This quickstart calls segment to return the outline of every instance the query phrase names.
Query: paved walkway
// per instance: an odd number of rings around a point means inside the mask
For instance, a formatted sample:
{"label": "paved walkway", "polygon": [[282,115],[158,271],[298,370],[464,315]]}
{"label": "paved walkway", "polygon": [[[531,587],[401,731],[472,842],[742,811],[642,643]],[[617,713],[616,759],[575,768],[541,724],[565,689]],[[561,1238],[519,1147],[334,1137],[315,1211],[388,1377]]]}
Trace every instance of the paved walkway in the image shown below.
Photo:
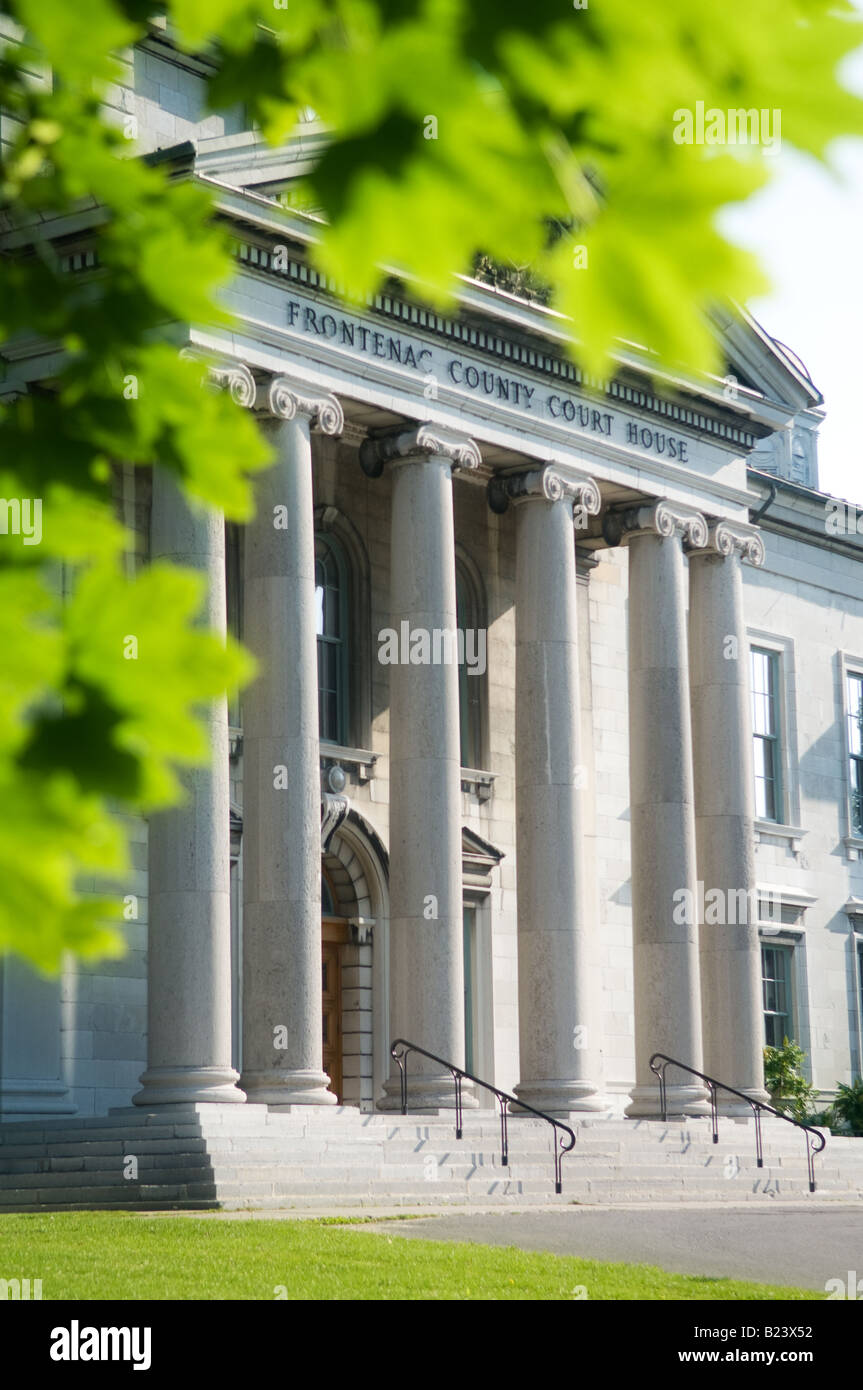
{"label": "paved walkway", "polygon": [[359,1229],[378,1229],[405,1237],[503,1245],[611,1261],[653,1264],[672,1272],[736,1278],[823,1290],[831,1277],[847,1281],[848,1271],[857,1270],[857,1279],[863,1279],[863,1202],[825,1205],[821,1208],[784,1204],[776,1207],[713,1205],[551,1209],[437,1215],[405,1222],[392,1221]]}
{"label": "paved walkway", "polygon": [[654,1264],[671,1272],[743,1279],[823,1290],[828,1279],[847,1279],[851,1270],[863,1281],[863,1201],[819,1203],[814,1201],[768,1205],[699,1202],[695,1204],[652,1203],[648,1206],[495,1208],[433,1212],[428,1207],[348,1208],[322,1204],[320,1208],[243,1211],[135,1213],[142,1217],[182,1215],[190,1219],[243,1221],[316,1219],[323,1216],[366,1219],[350,1229],[382,1231],[391,1236],[509,1246],[618,1262]]}

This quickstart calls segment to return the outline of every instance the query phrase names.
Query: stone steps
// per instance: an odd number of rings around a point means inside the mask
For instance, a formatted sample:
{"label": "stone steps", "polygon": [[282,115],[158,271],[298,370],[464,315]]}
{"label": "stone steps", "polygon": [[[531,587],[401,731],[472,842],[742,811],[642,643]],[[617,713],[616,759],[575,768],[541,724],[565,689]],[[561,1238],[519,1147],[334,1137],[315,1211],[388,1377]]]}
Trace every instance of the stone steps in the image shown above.
{"label": "stone steps", "polygon": [[[431,1116],[371,1115],[321,1108],[272,1113],[259,1106],[197,1106],[150,1114],[126,1110],[102,1118],[0,1125],[0,1211],[114,1209],[342,1207],[638,1202],[649,1200],[856,1200],[863,1192],[863,1140],[829,1140],[824,1158],[816,1158],[817,1194],[809,1194],[804,1139],[775,1120],[764,1123],[765,1168],[756,1168],[752,1122],[721,1121],[720,1142],[714,1146],[707,1124],[594,1120],[576,1125],[577,1147],[563,1158],[563,1194],[553,1194],[552,1134],[544,1123],[524,1116],[509,1119],[509,1167],[500,1166],[500,1121],[493,1112],[466,1112],[463,1140],[456,1140],[452,1113]],[[130,1154],[139,1163],[135,1182],[124,1176]],[[734,1158],[734,1177],[725,1175]]]}
{"label": "stone steps", "polygon": [[[119,1151],[134,1136],[142,1152],[147,1152],[147,1146],[173,1141],[193,1143],[202,1139],[212,1142],[220,1139],[287,1144],[293,1142],[327,1144],[347,1143],[354,1147],[361,1145],[449,1138],[453,1142],[500,1143],[500,1131],[498,1126],[475,1129],[465,1126],[462,1140],[456,1140],[454,1126],[444,1123],[433,1126],[417,1125],[388,1126],[369,1133],[354,1134],[347,1130],[280,1131],[275,1127],[252,1131],[224,1126],[201,1127],[187,1134],[182,1133],[188,1126],[158,1129],[143,1126],[92,1132],[69,1129],[42,1135],[31,1133],[12,1134],[13,1125],[0,1126],[0,1155],[12,1148],[22,1152],[40,1150],[70,1143],[90,1145],[93,1153],[100,1144],[102,1152]],[[752,1132],[720,1134],[718,1145],[712,1144],[709,1134],[681,1135],[657,1125],[650,1131],[643,1129],[626,1133],[577,1129],[577,1149],[599,1148],[604,1152],[629,1149],[640,1150],[645,1143],[661,1144],[665,1147],[677,1146],[684,1151],[694,1146],[702,1146],[716,1150],[733,1150],[745,1144],[755,1145]],[[551,1148],[551,1136],[548,1130],[527,1130],[511,1122],[509,1129],[510,1144]],[[803,1136],[783,1131],[778,1134],[764,1134],[764,1149],[783,1152],[796,1143],[804,1145]],[[827,1141],[833,1146],[853,1146],[855,1141],[835,1137]]]}
{"label": "stone steps", "polygon": [[[132,1141],[125,1152],[97,1157],[76,1154],[70,1145],[68,1153],[0,1158],[0,1178],[31,1174],[53,1179],[72,1173],[121,1172],[130,1156],[136,1157],[138,1172],[166,1170],[181,1163],[188,1168],[208,1168],[277,1166],[286,1173],[325,1165],[328,1170],[357,1174],[375,1171],[382,1166],[422,1166],[432,1159],[440,1166],[500,1166],[500,1148],[478,1149],[471,1145],[432,1146],[387,1148],[380,1151],[336,1152],[316,1149],[260,1150],[240,1144],[218,1150],[194,1151],[166,1148],[164,1152],[141,1154]],[[646,1151],[620,1156],[584,1151],[567,1154],[563,1160],[564,1169],[589,1172],[636,1167],[646,1175],[677,1170],[682,1172],[713,1171],[723,1174],[731,1165],[738,1172],[758,1172],[754,1154],[735,1152],[727,1155],[699,1152],[682,1153]],[[552,1164],[552,1152],[525,1153],[509,1149],[509,1166],[530,1174],[548,1171]],[[863,1164],[841,1162],[834,1154],[826,1161],[816,1162],[816,1174],[825,1180],[841,1173],[850,1178],[863,1178]],[[764,1168],[792,1172],[805,1169],[805,1155],[765,1155]]]}
{"label": "stone steps", "polygon": [[[421,1165],[390,1161],[381,1164],[344,1167],[313,1162],[305,1165],[275,1163],[271,1160],[255,1164],[239,1154],[232,1164],[192,1164],[180,1158],[157,1168],[139,1168],[137,1180],[125,1178],[122,1168],[4,1173],[0,1196],[7,1190],[79,1188],[119,1184],[133,1191],[139,1186],[215,1179],[221,1185],[234,1180],[277,1181],[284,1185],[323,1182],[339,1183],[345,1188],[373,1185],[379,1180],[392,1183],[405,1180],[433,1183],[481,1181],[484,1176],[498,1180],[515,1180],[548,1188],[553,1174],[551,1163],[500,1166],[496,1156],[478,1155],[458,1161],[449,1160],[425,1171]],[[803,1165],[743,1167],[727,1178],[722,1170],[699,1165],[690,1167],[634,1164],[623,1171],[652,1186],[680,1182],[693,1186],[725,1188],[727,1184],[763,1181],[809,1182]],[[564,1165],[564,1182],[567,1187],[575,1181],[608,1180],[609,1166],[574,1163]],[[823,1185],[853,1187],[856,1179],[838,1169],[818,1170],[817,1181]]]}

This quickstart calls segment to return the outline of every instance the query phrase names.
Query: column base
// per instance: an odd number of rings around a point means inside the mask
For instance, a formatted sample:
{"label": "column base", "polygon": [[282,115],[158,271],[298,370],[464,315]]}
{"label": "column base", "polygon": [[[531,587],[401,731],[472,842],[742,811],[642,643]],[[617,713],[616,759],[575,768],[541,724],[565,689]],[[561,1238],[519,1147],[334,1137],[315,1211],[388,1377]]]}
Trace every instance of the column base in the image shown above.
{"label": "column base", "polygon": [[[441,1111],[455,1111],[455,1083],[450,1073],[436,1074],[417,1074],[412,1076],[409,1071],[407,1089],[408,1114],[435,1114]],[[389,1078],[384,1084],[385,1095],[376,1103],[376,1109],[385,1112],[401,1112],[401,1091],[400,1078]],[[470,1082],[462,1082],[462,1109],[467,1110],[479,1109],[479,1103]]]}
{"label": "column base", "polygon": [[243,1073],[241,1082],[250,1102],[267,1105],[271,1110],[298,1105],[330,1106],[339,1104],[337,1096],[327,1089],[331,1080],[325,1072],[314,1070],[296,1070],[280,1072]]}
{"label": "column base", "polygon": [[[693,1085],[668,1085],[666,1089],[666,1111],[669,1118],[680,1117],[709,1116],[711,1111],[706,1087]],[[624,1113],[629,1118],[662,1118],[659,1086],[650,1084],[636,1085],[631,1094],[631,1100]]]}
{"label": "column base", "polygon": [[545,1079],[547,1080],[521,1081],[515,1086],[514,1093],[521,1102],[543,1112],[558,1115],[578,1113],[589,1113],[596,1114],[608,1112],[610,1106],[598,1093],[597,1088],[592,1082],[560,1079]]}
{"label": "column base", "polygon": [[[717,1094],[717,1103],[719,1115],[753,1118],[753,1111],[750,1105],[734,1096],[726,1094],[718,1089]],[[740,1086],[735,1088],[754,1101],[771,1104],[769,1094],[762,1088],[748,1088]]]}
{"label": "column base", "polygon": [[231,1068],[215,1067],[167,1067],[148,1069],[140,1078],[142,1089],[131,1098],[133,1105],[143,1107],[197,1103],[244,1104],[247,1096],[238,1088],[239,1074]]}

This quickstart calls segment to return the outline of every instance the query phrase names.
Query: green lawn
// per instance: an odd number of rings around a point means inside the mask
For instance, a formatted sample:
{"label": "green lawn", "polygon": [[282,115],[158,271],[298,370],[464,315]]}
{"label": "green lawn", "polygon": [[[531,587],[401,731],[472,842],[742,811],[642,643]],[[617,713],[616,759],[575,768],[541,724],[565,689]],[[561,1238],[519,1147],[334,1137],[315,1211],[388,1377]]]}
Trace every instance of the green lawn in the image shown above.
{"label": "green lawn", "polygon": [[184,1217],[149,1218],[111,1213],[0,1215],[0,1278],[41,1278],[44,1300],[89,1299],[300,1299],[506,1299],[571,1300],[578,1297],[596,1300],[747,1300],[823,1298],[816,1292],[746,1282],[670,1274],[651,1266],[614,1264],[504,1248],[398,1238],[362,1230],[357,1224],[301,1220],[226,1220]]}

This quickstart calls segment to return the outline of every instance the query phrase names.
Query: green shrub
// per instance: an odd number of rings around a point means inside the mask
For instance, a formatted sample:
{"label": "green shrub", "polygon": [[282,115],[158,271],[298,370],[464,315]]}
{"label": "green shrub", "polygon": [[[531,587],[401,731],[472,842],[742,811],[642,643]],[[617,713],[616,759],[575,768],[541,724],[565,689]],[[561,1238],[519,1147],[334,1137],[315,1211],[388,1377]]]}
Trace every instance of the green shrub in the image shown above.
{"label": "green shrub", "polygon": [[837,1083],[837,1095],[827,1112],[826,1121],[833,1132],[859,1136],[863,1136],[863,1079],[858,1078],[849,1086],[842,1083]]}
{"label": "green shrub", "polygon": [[774,1108],[798,1122],[811,1123],[814,1117],[815,1105],[818,1093],[817,1088],[803,1076],[802,1065],[805,1054],[801,1048],[785,1036],[781,1048],[764,1047],[765,1085]]}

